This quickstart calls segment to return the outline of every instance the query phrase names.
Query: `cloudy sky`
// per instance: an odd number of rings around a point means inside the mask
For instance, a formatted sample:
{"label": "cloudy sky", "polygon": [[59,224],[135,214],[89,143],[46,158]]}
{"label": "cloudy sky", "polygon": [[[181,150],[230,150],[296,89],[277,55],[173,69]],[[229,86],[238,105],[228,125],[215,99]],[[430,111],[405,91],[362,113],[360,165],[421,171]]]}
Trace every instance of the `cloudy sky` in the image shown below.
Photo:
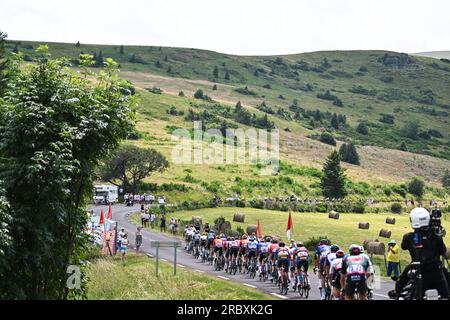
{"label": "cloudy sky", "polygon": [[448,16],[450,9],[450,1],[446,0],[239,0],[66,0],[0,0],[0,29],[7,32],[10,39],[68,42],[80,41],[84,43],[158,45],[208,49],[231,54],[282,54],[321,50],[350,49],[385,49],[410,53],[440,50],[450,50],[450,20]]}

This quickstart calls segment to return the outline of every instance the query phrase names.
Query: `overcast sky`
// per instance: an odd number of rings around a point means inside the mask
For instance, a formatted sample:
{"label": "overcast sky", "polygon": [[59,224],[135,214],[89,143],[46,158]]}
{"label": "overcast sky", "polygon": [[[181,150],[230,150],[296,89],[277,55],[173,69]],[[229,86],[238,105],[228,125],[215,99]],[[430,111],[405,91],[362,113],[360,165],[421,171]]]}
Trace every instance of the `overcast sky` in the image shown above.
{"label": "overcast sky", "polygon": [[112,44],[172,46],[208,49],[231,54],[283,54],[322,50],[373,49],[384,49],[411,53],[440,50],[450,50],[450,1],[446,0],[235,0],[37,0],[0,0],[0,29],[7,32],[10,39],[50,41]]}

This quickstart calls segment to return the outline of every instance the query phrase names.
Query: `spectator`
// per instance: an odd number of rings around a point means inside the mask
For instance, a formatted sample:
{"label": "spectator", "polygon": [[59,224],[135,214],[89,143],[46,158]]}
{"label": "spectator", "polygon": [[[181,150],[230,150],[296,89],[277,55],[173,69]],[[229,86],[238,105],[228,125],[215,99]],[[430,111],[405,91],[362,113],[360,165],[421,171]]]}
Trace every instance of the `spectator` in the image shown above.
{"label": "spectator", "polygon": [[[400,253],[400,249],[398,245],[395,240],[391,240],[388,244],[388,249],[387,260],[388,264],[387,269],[387,276],[392,278],[392,280],[397,281],[399,273],[399,265],[400,261],[399,259]],[[390,275],[393,273],[393,276]]]}
{"label": "spectator", "polygon": [[160,219],[160,231],[162,232],[166,232],[166,219],[165,214],[163,214]]}
{"label": "spectator", "polygon": [[152,211],[151,217],[150,215],[150,220],[151,228],[153,229],[155,227],[155,223],[156,217],[154,213]]}
{"label": "spectator", "polygon": [[137,229],[135,241],[136,253],[139,253],[140,246],[142,245],[142,241],[141,228],[139,227],[137,227]]}
{"label": "spectator", "polygon": [[145,213],[145,216],[144,227],[148,227],[149,222],[150,218],[150,216],[147,210]]}
{"label": "spectator", "polygon": [[120,249],[121,251],[121,260],[123,264],[125,261],[125,257],[127,249],[129,243],[128,241],[127,234],[125,233],[122,238],[121,243]]}
{"label": "spectator", "polygon": [[144,228],[146,223],[146,215],[145,210],[141,210],[141,227]]}
{"label": "spectator", "polygon": [[179,219],[175,219],[174,221],[173,228],[173,234],[176,235],[177,235],[178,229],[178,228],[180,221]]}

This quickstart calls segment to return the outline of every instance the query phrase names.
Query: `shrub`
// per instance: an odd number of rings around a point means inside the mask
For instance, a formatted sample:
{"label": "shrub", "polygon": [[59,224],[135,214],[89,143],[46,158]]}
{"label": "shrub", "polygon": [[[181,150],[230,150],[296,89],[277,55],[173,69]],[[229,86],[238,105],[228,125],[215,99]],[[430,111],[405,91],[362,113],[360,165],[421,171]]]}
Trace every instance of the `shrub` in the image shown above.
{"label": "shrub", "polygon": [[355,203],[352,209],[352,212],[356,213],[360,213],[361,214],[365,212],[365,206],[364,202],[360,202],[362,201]]}
{"label": "shrub", "polygon": [[381,122],[389,124],[394,124],[394,116],[389,114],[381,114],[381,118],[378,120]]}
{"label": "shrub", "polygon": [[394,213],[399,213],[397,214],[401,213],[402,209],[402,205],[399,203],[393,203],[391,206],[391,212]]}
{"label": "shrub", "polygon": [[345,143],[340,147],[339,152],[342,161],[352,164],[357,165],[361,164],[360,163],[359,156],[355,147],[353,143]]}
{"label": "shrub", "polygon": [[332,134],[328,132],[324,131],[321,135],[319,140],[324,143],[331,145],[336,146],[336,142]]}
{"label": "shrub", "polygon": [[360,122],[356,128],[356,131],[361,134],[363,135],[367,135],[369,133],[368,126],[367,127],[366,123],[362,122],[361,123]]}
{"label": "shrub", "polygon": [[317,248],[315,247],[318,246],[321,239],[326,239],[330,242],[328,243],[332,243],[328,237],[326,236],[319,236],[317,237],[311,237],[307,240],[304,242],[304,246],[309,250],[313,251]]}
{"label": "shrub", "polygon": [[414,177],[408,184],[408,192],[420,198],[422,197],[425,191],[425,184],[422,180],[417,177]]}

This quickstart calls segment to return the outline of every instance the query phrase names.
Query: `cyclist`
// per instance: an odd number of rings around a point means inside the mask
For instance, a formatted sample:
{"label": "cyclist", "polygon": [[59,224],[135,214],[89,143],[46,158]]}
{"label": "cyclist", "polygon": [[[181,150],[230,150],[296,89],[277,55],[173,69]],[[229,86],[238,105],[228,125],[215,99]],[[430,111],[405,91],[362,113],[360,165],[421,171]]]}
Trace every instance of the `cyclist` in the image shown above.
{"label": "cyclist", "polygon": [[193,237],[192,237],[194,245],[194,254],[198,254],[197,253],[199,249],[200,241],[201,236],[199,231],[197,229],[194,233]]}
{"label": "cyclist", "polygon": [[290,262],[290,267],[289,278],[292,284],[293,291],[294,290],[296,289],[296,279],[297,281],[296,272],[296,267],[294,259],[296,249],[297,249],[295,242],[295,240],[291,239],[290,242],[290,246],[289,250],[292,258]]}
{"label": "cyclist", "polygon": [[200,246],[202,254],[206,251],[207,241],[207,233],[204,232],[201,236],[200,239]]}
{"label": "cyclist", "polygon": [[279,246],[278,242],[276,239],[272,239],[271,243],[269,246],[269,254],[271,263],[269,267],[269,280],[272,281],[273,281],[273,276],[274,272],[273,267],[275,264],[277,251]]}
{"label": "cyclist", "polygon": [[259,274],[261,278],[262,270],[268,271],[264,269],[265,267],[265,263],[268,257],[270,242],[270,237],[266,237],[265,242],[259,242],[257,246],[257,250],[259,258]]}
{"label": "cyclist", "polygon": [[340,250],[338,250],[335,254],[335,259],[331,262],[329,270],[329,274],[328,278],[329,284],[332,289],[332,294],[335,298],[336,299],[341,299],[342,296],[341,291],[341,281],[342,261],[345,255],[344,251]]}
{"label": "cyclist", "polygon": [[214,264],[217,264],[218,258],[222,256],[223,252],[223,240],[218,236],[215,237],[217,238],[213,241],[214,253]]}
{"label": "cyclist", "polygon": [[[252,259],[256,259],[257,257],[257,250],[258,242],[257,242],[255,237],[253,235],[248,238],[248,241],[246,245],[246,248],[248,260],[248,265],[250,266],[252,263]],[[256,262],[255,264],[252,266],[256,266]]]}
{"label": "cyclist", "polygon": [[301,241],[300,240],[297,244],[296,250],[294,252],[295,264],[296,268],[297,282],[299,286],[300,284],[300,275],[303,269],[304,275],[305,273],[306,284],[309,289],[309,285],[310,286],[308,273],[309,263],[309,256],[307,248],[305,247]]}
{"label": "cyclist", "polygon": [[317,276],[318,274],[319,282],[319,289],[321,296],[321,300],[325,300],[325,290],[322,289],[325,287],[324,266],[327,254],[330,252],[330,247],[327,239],[321,239],[319,244],[316,249],[315,260],[315,271],[318,271]]}
{"label": "cyclist", "polygon": [[192,238],[193,234],[192,229],[188,226],[186,226],[184,231],[185,237],[185,250],[189,251],[190,247],[190,245]]}
{"label": "cyclist", "polygon": [[244,235],[242,235],[240,243],[240,252],[241,258],[243,259],[243,263],[245,270],[247,267],[247,258],[246,249],[248,241],[248,237],[245,233]]}
{"label": "cyclist", "polygon": [[239,249],[239,245],[238,241],[236,241],[234,237],[231,237],[227,244],[229,252],[229,259],[232,263],[234,261],[236,264],[236,258],[238,254]]}
{"label": "cyclist", "polygon": [[283,275],[287,277],[286,273],[288,273],[290,264],[290,262],[292,259],[289,249],[285,247],[285,243],[281,241],[277,250],[277,267],[279,271],[279,279]]}
{"label": "cyclist", "polygon": [[372,284],[374,275],[374,270],[372,262],[367,254],[365,254],[363,246],[360,246],[360,250],[362,255],[368,260],[369,264],[369,268],[366,281],[367,281],[368,293],[368,299],[369,297],[369,296],[373,290],[372,288]]}
{"label": "cyclist", "polygon": [[352,244],[349,249],[350,254],[345,256],[342,261],[341,282],[341,287],[344,292],[346,300],[354,300],[355,289],[358,292],[360,300],[367,300],[367,283],[366,278],[370,270],[370,265],[369,261],[366,256],[361,254],[361,250],[359,245]]}
{"label": "cyclist", "polygon": [[211,256],[212,256],[213,247],[213,243],[216,237],[215,234],[214,230],[210,230],[207,235],[207,249],[210,250]]}
{"label": "cyclist", "polygon": [[330,246],[330,251],[327,255],[325,260],[324,273],[326,275],[328,275],[331,264],[334,259],[336,259],[336,252],[340,249],[338,245],[334,244]]}
{"label": "cyclist", "polygon": [[231,237],[226,237],[224,241],[224,246],[225,264],[225,272],[229,271],[228,270],[230,255],[229,244],[231,240]]}

